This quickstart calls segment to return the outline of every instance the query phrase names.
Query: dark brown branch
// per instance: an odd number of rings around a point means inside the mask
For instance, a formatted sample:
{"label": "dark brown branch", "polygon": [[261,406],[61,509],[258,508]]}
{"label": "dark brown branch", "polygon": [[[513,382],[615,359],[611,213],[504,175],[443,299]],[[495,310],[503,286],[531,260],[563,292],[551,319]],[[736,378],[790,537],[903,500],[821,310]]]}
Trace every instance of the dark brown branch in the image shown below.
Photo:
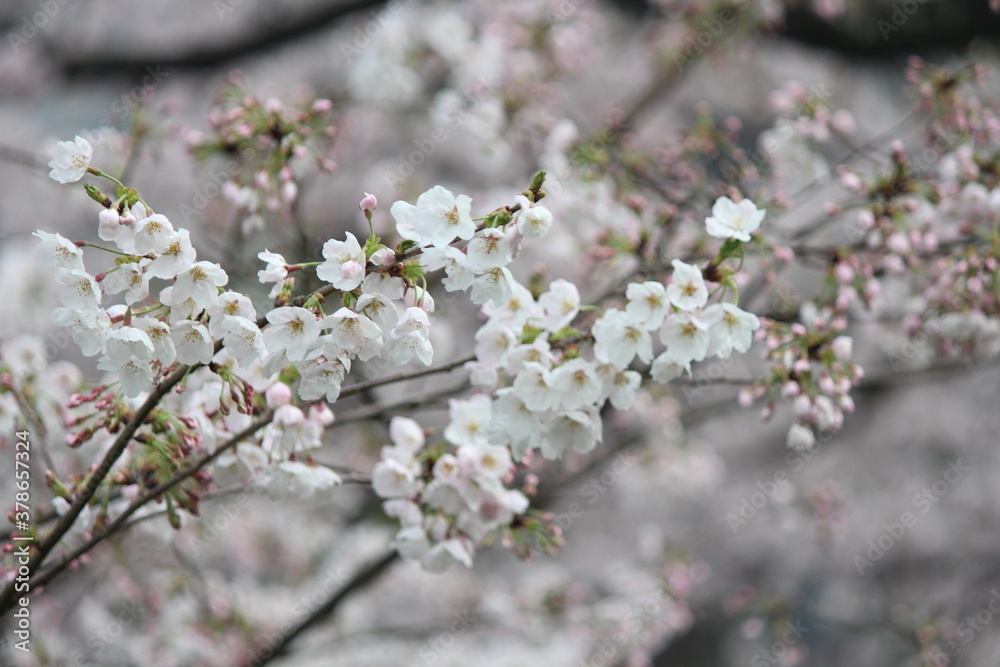
{"label": "dark brown branch", "polygon": [[[178,484],[188,479],[224,453],[269,424],[273,418],[273,412],[267,410],[254,423],[235,435],[211,452],[205,455],[164,482],[137,498],[113,521],[63,558],[55,565],[30,580],[30,589],[47,584],[68,568],[71,563],[90,551],[106,539],[120,532],[129,525],[127,521],[136,511],[151,501],[159,498]],[[439,373],[447,372],[467,363],[468,359],[462,359],[446,365],[398,375],[353,385],[344,389],[340,396],[345,397],[376,387]],[[58,524],[52,533],[59,528]]]}
{"label": "dark brown branch", "polygon": [[258,667],[269,663],[272,659],[284,655],[293,641],[306,630],[330,617],[342,602],[355,592],[365,587],[374,581],[394,563],[399,559],[398,552],[391,550],[380,558],[357,573],[350,581],[337,591],[313,612],[309,614],[288,631],[282,634],[273,645],[269,642],[265,645],[259,645],[255,651],[255,658],[245,664],[245,667]]}
{"label": "dark brown branch", "polygon": [[[110,73],[120,73],[141,77],[150,64],[167,70],[190,69],[208,69],[218,67],[245,56],[256,55],[326,29],[330,24],[352,13],[384,5],[383,0],[347,0],[320,4],[282,24],[271,23],[250,31],[246,31],[224,40],[208,40],[185,51],[139,52],[132,54],[113,55],[106,51],[81,55],[72,50],[61,48],[54,44],[46,45],[52,58],[68,77],[81,77],[106,76]],[[238,6],[233,11],[241,10]]]}
{"label": "dark brown branch", "polygon": [[[82,490],[75,495],[73,502],[48,535],[43,539],[29,559],[27,567],[29,577],[36,572],[44,560],[70,529],[78,516],[87,505],[103,481],[145,420],[161,401],[186,375],[191,367],[183,366],[177,369],[155,387],[146,400],[122,429],[115,441],[88,479]],[[11,580],[0,595],[0,615],[5,614],[13,608],[16,595],[15,590],[15,582]]]}

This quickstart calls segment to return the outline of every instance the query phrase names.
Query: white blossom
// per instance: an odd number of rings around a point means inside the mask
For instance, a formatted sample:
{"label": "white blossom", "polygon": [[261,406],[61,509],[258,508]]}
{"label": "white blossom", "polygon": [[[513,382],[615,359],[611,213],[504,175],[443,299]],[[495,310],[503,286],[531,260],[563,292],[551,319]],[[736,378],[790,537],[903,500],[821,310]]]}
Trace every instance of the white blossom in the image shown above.
{"label": "white blossom", "polygon": [[331,284],[339,290],[348,291],[356,289],[361,283],[365,276],[366,257],[355,236],[351,232],[346,232],[346,241],[329,240],[324,244],[322,252],[326,261],[316,267],[316,273],[319,278]]}
{"label": "white blossom", "polygon": [[330,336],[333,343],[350,356],[356,356],[363,361],[367,360],[376,355],[381,349],[383,345],[381,330],[372,320],[345,307],[340,309],[322,321],[321,326],[330,329]]}
{"label": "white blossom", "polygon": [[218,264],[205,261],[199,261],[184,271],[178,274],[174,283],[172,295],[175,302],[179,300],[184,301],[190,298],[201,309],[209,307],[219,294],[218,289],[228,283],[228,277],[226,273]]}
{"label": "white blossom", "polygon": [[476,278],[472,285],[471,299],[473,303],[478,304],[489,302],[498,305],[510,298],[513,288],[514,281],[511,272],[505,267],[496,267],[489,270]]}
{"label": "white blossom", "polygon": [[653,359],[651,335],[643,325],[635,323],[625,312],[612,308],[606,311],[603,316],[594,323],[592,331],[595,340],[594,353],[597,360],[609,362],[620,368],[626,368],[636,356],[647,363]]}
{"label": "white blossom", "polygon": [[177,358],[176,348],[172,339],[170,327],[165,323],[152,317],[140,317],[133,320],[133,326],[146,333],[153,347],[153,358],[165,366],[170,366]]}
{"label": "white blossom", "polygon": [[572,450],[581,453],[586,453],[592,450],[598,441],[602,440],[601,421],[596,412],[596,407],[586,410],[573,410],[560,412],[553,415],[547,420],[547,432],[541,443],[541,452],[544,457],[550,459],[558,459],[567,451]]}
{"label": "white blossom", "polygon": [[70,328],[73,340],[80,347],[82,354],[88,357],[103,353],[105,340],[111,329],[110,318],[104,310],[99,308],[81,311],[67,308],[57,308],[53,311],[52,323],[58,326]]}
{"label": "white blossom", "polygon": [[560,405],[562,409],[573,410],[583,408],[594,404],[601,400],[603,392],[602,383],[597,374],[594,364],[582,358],[578,357],[564,363],[553,370],[551,376],[552,389],[560,396]]}
{"label": "white blossom", "polygon": [[449,417],[450,421],[444,432],[444,437],[454,444],[480,446],[488,444],[487,435],[491,417],[491,398],[483,393],[464,400],[452,399],[449,403]]}
{"label": "white blossom", "polygon": [[709,326],[710,340],[707,356],[730,357],[732,352],[743,353],[747,352],[753,343],[753,332],[760,328],[760,322],[756,315],[742,310],[733,304],[729,303],[720,303],[707,307],[698,318]]}
{"label": "white blossom", "polygon": [[196,252],[190,241],[190,234],[187,229],[181,228],[171,235],[166,244],[166,248],[147,265],[147,273],[152,277],[164,279],[171,279],[192,266],[196,259]]}
{"label": "white blossom", "polygon": [[707,303],[708,291],[701,270],[697,267],[683,262],[676,258],[672,263],[674,269],[672,282],[667,288],[667,295],[671,303],[682,310],[694,310],[702,307]]}
{"label": "white blossom", "polygon": [[684,366],[689,366],[690,362],[703,360],[707,354],[711,336],[707,325],[697,315],[682,310],[667,317],[660,331],[661,342],[666,345],[669,358]]}
{"label": "white blossom", "polygon": [[321,325],[313,313],[301,307],[279,307],[268,313],[266,317],[270,325],[263,330],[264,341],[270,353],[283,352],[289,361],[300,361],[306,358],[319,340]]}
{"label": "white blossom", "polygon": [[55,279],[62,287],[60,294],[61,303],[70,310],[81,313],[91,312],[100,308],[102,292],[94,277],[84,271],[73,269],[55,269]]}
{"label": "white blossom", "polygon": [[38,263],[44,266],[56,269],[63,269],[83,271],[84,269],[82,249],[78,247],[73,242],[59,234],[54,234],[38,230],[32,234],[39,238],[40,242],[35,251],[35,258]]}
{"label": "white blossom", "polygon": [[518,231],[523,238],[530,239],[538,239],[547,235],[553,223],[553,215],[546,207],[533,204],[526,199],[523,195],[519,195],[516,202],[521,204],[521,208],[513,215],[512,224],[516,224]]}
{"label": "white blossom", "polygon": [[474,272],[481,273],[494,268],[506,266],[511,260],[511,250],[509,242],[503,231],[497,228],[489,228],[481,231],[470,241],[466,249],[468,265]]}
{"label": "white blossom", "polygon": [[456,196],[441,186],[435,186],[418,197],[416,207],[400,200],[395,202],[389,210],[397,222],[397,231],[405,238],[417,241],[421,245],[447,246],[456,238],[471,239],[477,227],[471,217],[471,198],[465,195]]}
{"label": "white blossom", "polygon": [[598,374],[602,381],[602,390],[604,395],[608,396],[613,407],[618,410],[628,410],[634,404],[637,393],[642,381],[642,375],[635,371],[619,369],[609,364],[603,364],[598,369]]}
{"label": "white blossom", "polygon": [[758,210],[752,201],[744,199],[737,203],[724,196],[717,199],[712,208],[712,215],[706,219],[706,228],[709,235],[720,238],[733,238],[743,242],[750,242],[751,234],[758,229],[767,211]]}
{"label": "white blossom", "polygon": [[544,313],[543,325],[551,331],[557,331],[569,325],[579,312],[580,304],[580,296],[576,285],[564,279],[557,279],[550,284],[548,290],[539,296],[538,302]]}
{"label": "white blossom", "polygon": [[635,322],[648,330],[654,330],[660,327],[669,309],[669,303],[665,287],[660,283],[653,280],[640,283],[630,283],[626,289],[627,304],[625,310],[626,314]]}
{"label": "white blossom", "polygon": [[206,313],[209,317],[209,331],[214,338],[219,338],[223,336],[224,330],[225,317],[231,316],[243,318],[255,322],[257,318],[256,311],[250,299],[246,296],[237,292],[228,291],[217,295],[210,305],[206,309]]}
{"label": "white blossom", "polygon": [[786,442],[788,448],[797,451],[806,451],[812,449],[815,443],[815,437],[811,428],[805,425],[795,423],[789,429]]}
{"label": "white blossom", "polygon": [[281,254],[271,252],[266,249],[258,254],[258,258],[266,263],[265,269],[258,271],[258,281],[262,284],[266,284],[275,283],[269,293],[269,298],[274,299],[279,293],[288,274],[287,268],[288,263]]}
{"label": "white blossom", "polygon": [[384,334],[390,332],[398,323],[400,316],[399,308],[396,303],[384,295],[377,293],[361,294],[355,305],[355,310],[371,319]]}
{"label": "white blossom", "polygon": [[118,294],[124,292],[124,302],[130,305],[143,300],[148,296],[149,288],[149,277],[145,270],[150,260],[143,259],[139,262],[130,262],[121,264],[113,270],[106,273],[102,285],[107,294]]}
{"label": "white blossom", "polygon": [[468,289],[472,284],[476,276],[470,265],[467,255],[453,246],[426,248],[421,255],[421,263],[427,271],[434,271],[444,268],[446,276],[441,282],[447,291],[462,291]]}
{"label": "white blossom", "polygon": [[154,348],[153,344],[146,332],[134,326],[123,326],[112,331],[107,338],[105,345],[105,357],[118,364],[123,364],[129,361],[136,360],[148,362],[153,358]]}
{"label": "white blossom", "polygon": [[212,338],[204,325],[192,320],[183,320],[171,326],[171,337],[174,342],[178,361],[184,364],[206,364],[210,362],[214,353],[214,346]]}
{"label": "white blossom", "polygon": [[224,348],[232,355],[243,368],[249,368],[252,364],[265,356],[267,352],[263,336],[255,321],[241,316],[225,315],[222,323]]}
{"label": "white blossom", "polygon": [[339,396],[342,383],[346,375],[346,367],[338,360],[331,360],[308,365],[302,373],[298,391],[302,400],[310,401],[323,398],[330,403],[334,403]]}
{"label": "white blossom", "polygon": [[49,177],[63,184],[79,181],[90,167],[94,151],[88,141],[80,136],[76,136],[73,142],[63,141],[58,143],[53,151],[53,159],[47,164],[50,168]]}
{"label": "white blossom", "polygon": [[371,474],[372,488],[376,495],[383,498],[404,498],[416,494],[421,488],[420,482],[411,466],[392,458],[380,460],[374,467]]}
{"label": "white blossom", "polygon": [[550,371],[542,365],[535,362],[526,362],[518,373],[512,385],[518,396],[529,408],[535,411],[543,411],[553,409],[559,404],[561,397],[558,392],[554,389],[552,377]]}
{"label": "white blossom", "polygon": [[134,253],[142,255],[149,253],[160,254],[169,249],[174,237],[174,228],[168,219],[163,214],[153,214],[135,222]]}

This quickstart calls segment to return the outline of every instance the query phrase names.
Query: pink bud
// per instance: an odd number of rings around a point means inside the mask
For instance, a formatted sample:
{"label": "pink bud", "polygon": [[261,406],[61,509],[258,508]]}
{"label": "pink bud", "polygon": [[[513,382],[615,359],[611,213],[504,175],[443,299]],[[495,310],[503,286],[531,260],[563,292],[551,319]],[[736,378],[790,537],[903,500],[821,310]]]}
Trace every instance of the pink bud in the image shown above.
{"label": "pink bud", "polygon": [[308,415],[308,420],[323,426],[327,426],[335,421],[335,415],[326,403],[317,403],[310,407]]}
{"label": "pink bud", "polygon": [[370,260],[371,263],[377,266],[390,266],[395,263],[395,252],[388,248],[381,248],[372,253]]}
{"label": "pink bud", "polygon": [[774,257],[776,261],[787,263],[793,261],[795,257],[794,251],[790,247],[786,246],[777,245],[773,247]]}
{"label": "pink bud", "polygon": [[875,224],[875,218],[871,211],[866,210],[859,212],[857,220],[858,226],[862,231],[869,231]]}
{"label": "pink bud", "polygon": [[283,109],[283,105],[280,99],[274,97],[270,97],[265,102],[265,110],[269,113],[278,113]]}
{"label": "pink bud", "polygon": [[359,203],[359,207],[363,212],[369,213],[375,210],[377,206],[377,198],[373,195],[366,192],[364,197]]}
{"label": "pink bud", "polygon": [[904,234],[900,233],[894,233],[886,239],[886,246],[892,251],[900,255],[906,255],[910,249],[910,245],[908,240]]}
{"label": "pink bud", "polygon": [[344,279],[352,280],[360,278],[364,276],[365,270],[361,263],[354,261],[348,261],[341,265],[341,273]]}
{"label": "pink bud", "polygon": [[840,177],[840,183],[845,189],[853,192],[857,192],[863,189],[863,184],[859,176],[853,172],[844,172]]}
{"label": "pink bud", "polygon": [[738,396],[738,401],[741,406],[745,408],[750,406],[753,402],[753,391],[749,388],[744,388],[739,391]]}
{"label": "pink bud", "polygon": [[268,406],[273,408],[290,403],[292,392],[289,386],[281,382],[277,382],[266,390],[265,396]]}
{"label": "pink bud", "polygon": [[833,129],[839,133],[848,135],[853,134],[856,126],[854,117],[848,110],[840,109],[833,113],[830,124]]}
{"label": "pink bud", "polygon": [[332,100],[321,98],[314,101],[312,107],[312,111],[315,113],[324,113],[328,111],[332,108]]}

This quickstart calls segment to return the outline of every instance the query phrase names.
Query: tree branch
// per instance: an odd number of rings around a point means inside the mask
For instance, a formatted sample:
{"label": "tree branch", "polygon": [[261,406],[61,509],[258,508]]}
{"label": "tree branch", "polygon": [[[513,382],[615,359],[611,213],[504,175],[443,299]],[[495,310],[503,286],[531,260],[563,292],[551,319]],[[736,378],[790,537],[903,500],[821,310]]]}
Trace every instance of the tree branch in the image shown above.
{"label": "tree branch", "polygon": [[346,584],[325,601],[322,605],[304,618],[288,631],[280,635],[276,644],[259,645],[254,652],[255,658],[245,663],[246,667],[256,667],[268,664],[271,660],[286,654],[291,643],[300,635],[313,626],[325,620],[333,614],[340,604],[353,593],[363,588],[375,580],[399,559],[398,552],[391,550],[377,560],[360,571]]}
{"label": "tree branch", "polygon": [[242,32],[227,40],[213,40],[196,45],[186,52],[168,51],[157,53],[150,52],[121,55],[109,55],[107,51],[80,56],[72,50],[64,49],[55,44],[46,44],[53,60],[69,78],[88,76],[106,76],[110,72],[124,73],[141,76],[151,64],[167,69],[211,69],[245,56],[256,55],[325,29],[331,23],[352,13],[384,4],[384,0],[350,0],[328,2],[315,7],[283,24],[271,23],[251,32]]}
{"label": "tree branch", "polygon": [[[160,402],[185,376],[191,367],[181,366],[158,384],[122,430],[111,447],[93,472],[88,478],[83,490],[77,493],[69,508],[41,543],[26,565],[28,577],[32,576],[38,569],[44,560],[70,529],[78,516],[87,505],[114,464],[122,454],[144,421]],[[13,608],[16,595],[15,588],[16,582],[11,580],[0,594],[0,615],[5,614]]]}

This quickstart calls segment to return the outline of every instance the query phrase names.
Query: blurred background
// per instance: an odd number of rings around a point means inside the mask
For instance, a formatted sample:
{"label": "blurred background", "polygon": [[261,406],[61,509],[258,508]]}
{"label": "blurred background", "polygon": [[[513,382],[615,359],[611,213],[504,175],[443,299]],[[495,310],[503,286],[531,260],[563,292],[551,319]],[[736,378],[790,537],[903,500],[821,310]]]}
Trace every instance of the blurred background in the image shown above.
{"label": "blurred background", "polygon": [[[78,186],[57,186],[45,167],[56,141],[89,136],[102,169],[123,175],[177,225],[190,229],[200,257],[224,263],[234,286],[267,299],[256,282],[256,252],[266,247],[302,261],[317,259],[322,242],[345,232],[367,233],[355,203],[368,191],[380,198],[375,225],[391,226],[387,208],[438,183],[473,196],[478,211],[509,203],[560,142],[555,128],[565,119],[583,136],[626,117],[634,146],[659,145],[703,115],[740,118],[747,150],[774,124],[773,92],[793,81],[853,114],[861,142],[920,136],[903,72],[912,53],[940,65],[997,64],[998,18],[985,1],[733,2],[736,20],[719,31],[696,18],[710,3],[517,0],[509,3],[294,0],[6,0],[0,9],[0,255],[0,341],[31,333],[56,341],[48,316],[56,302],[50,276],[31,262],[34,229],[60,232],[73,239],[96,239],[95,209]],[[279,665],[645,665],[681,667],[996,665],[1000,649],[1000,496],[997,490],[1000,377],[993,359],[936,373],[918,372],[922,350],[856,323],[855,354],[868,376],[843,430],[803,455],[785,449],[790,414],[779,410],[767,424],[736,402],[737,387],[692,384],[651,390],[632,411],[609,417],[603,449],[550,470],[540,492],[567,539],[561,553],[521,562],[499,547],[478,552],[474,567],[430,576],[409,563],[395,563],[297,642]],[[269,633],[384,551],[394,531],[365,487],[350,484],[321,499],[297,505],[250,494],[233,516],[231,502],[205,503],[203,515],[175,533],[161,517],[135,526],[33,602],[36,651],[29,659],[2,646],[0,662],[21,665],[237,665],[246,643]],[[222,183],[255,175],[220,152],[197,159],[222,89],[234,83],[261,100],[330,99],[336,132],[316,143],[316,163],[296,174],[297,194],[276,202],[248,202]],[[627,208],[599,187],[575,190],[567,173],[550,197],[560,232],[518,259],[523,283],[536,273],[575,280],[591,298],[617,279],[579,260],[593,228],[626,215]],[[383,423],[359,421],[334,430],[324,456],[335,464],[368,471],[386,438]],[[459,357],[471,349],[475,312],[443,301],[437,313],[435,346]],[[838,186],[821,165],[812,188],[768,222],[790,231],[813,219]],[[445,379],[385,390],[335,408],[338,415],[447,388]],[[776,297],[799,303],[819,287],[819,279],[805,270],[788,278],[781,296],[762,294],[747,309],[774,313]],[[63,451],[55,438],[47,444],[59,467],[84,469],[95,450]],[[69,359],[95,379],[100,373],[70,345],[48,345],[49,360]],[[724,371],[737,379],[759,372],[758,353]],[[441,422],[447,405],[439,400],[420,419]],[[672,597],[656,595],[667,580]],[[680,44],[680,59],[663,55]]]}

